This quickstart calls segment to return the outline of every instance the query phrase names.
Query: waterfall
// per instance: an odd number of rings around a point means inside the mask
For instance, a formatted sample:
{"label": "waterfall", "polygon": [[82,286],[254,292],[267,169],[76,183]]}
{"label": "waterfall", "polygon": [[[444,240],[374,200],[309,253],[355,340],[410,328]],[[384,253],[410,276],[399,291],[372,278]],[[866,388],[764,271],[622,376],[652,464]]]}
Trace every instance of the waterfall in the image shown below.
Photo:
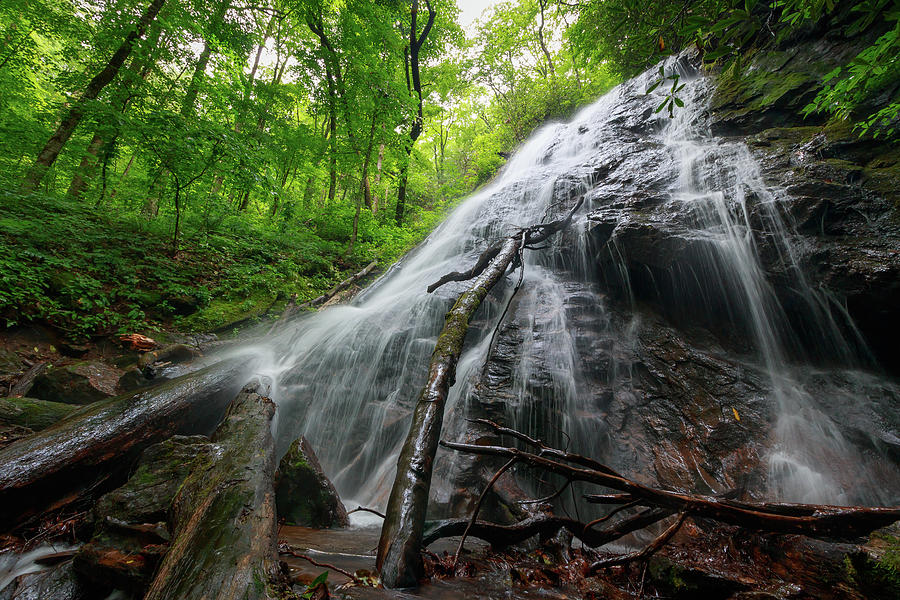
{"label": "waterfall", "polygon": [[[796,241],[789,222],[782,216],[783,192],[768,187],[744,143],[712,137],[706,108],[712,81],[683,70],[685,108],[676,109],[674,118],[654,113],[662,93],[644,94],[658,72],[651,71],[614,89],[566,123],[545,125],[516,153],[494,181],[467,199],[424,241],[348,305],[327,308],[289,323],[267,343],[265,372],[275,382],[271,393],[277,403],[276,436],[282,451],[301,433],[311,441],[323,466],[346,501],[383,508],[393,480],[396,459],[445,313],[464,283],[451,283],[428,295],[426,287],[447,272],[468,268],[490,242],[526,226],[562,215],[578,195],[586,195],[586,212],[625,215],[620,198],[645,194],[656,213],[678,215],[677,237],[696,250],[693,261],[636,274],[627,250],[614,234],[603,250],[613,256],[607,273],[598,273],[595,235],[587,218],[579,216],[570,231],[527,255],[524,280],[492,350],[491,337],[512,292],[515,274],[489,296],[473,323],[447,405],[446,439],[461,435],[478,401],[480,385],[491,378],[488,353],[509,350],[508,373],[503,374],[503,416],[510,425],[600,459],[617,441],[604,412],[608,399],[595,397],[581,366],[589,352],[571,319],[580,310],[591,315],[592,338],[613,357],[601,374],[613,398],[638,401],[639,394],[632,387],[634,356],[640,353],[640,319],[635,315],[624,327],[614,328],[606,294],[615,280],[624,306],[635,306],[643,292],[635,289],[631,279],[637,274],[689,313],[722,313],[752,348],[732,360],[763,374],[774,413],[765,439],[766,489],[754,491],[772,499],[837,503],[890,501],[900,488],[895,471],[885,486],[883,456],[873,461],[845,439],[838,425],[842,403],[853,402],[855,414],[875,415],[877,411],[859,390],[884,383],[853,368],[861,363],[859,339],[845,339],[852,326],[826,293],[807,282],[795,249]],[[805,337],[801,339],[767,278],[760,259],[760,237],[792,274],[794,294],[802,299]],[[453,456],[443,455],[442,475],[433,486],[434,497],[446,503],[453,492]],[[810,346],[842,367],[827,371],[812,369]],[[663,66],[667,72],[683,65],[674,59]],[[642,207],[627,216],[639,220]]]}

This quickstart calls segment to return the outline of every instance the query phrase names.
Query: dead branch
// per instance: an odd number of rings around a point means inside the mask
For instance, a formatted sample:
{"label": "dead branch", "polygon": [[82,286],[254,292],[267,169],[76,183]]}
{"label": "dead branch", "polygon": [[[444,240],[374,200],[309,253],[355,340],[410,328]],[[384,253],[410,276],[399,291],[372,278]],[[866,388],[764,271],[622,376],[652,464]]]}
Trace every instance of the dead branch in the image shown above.
{"label": "dead branch", "polygon": [[671,525],[659,536],[641,550],[595,561],[589,568],[589,574],[594,574],[601,569],[634,561],[645,559],[660,549],[680,528],[686,518],[687,514],[683,512],[678,515],[677,520]]}
{"label": "dead branch", "polygon": [[354,509],[347,512],[348,515],[357,512],[362,511],[371,513],[376,515],[382,518],[382,519],[386,518],[384,514],[374,509],[370,508],[359,506]]}
{"label": "dead branch", "polygon": [[464,543],[468,534],[476,520],[485,497],[494,484],[504,472],[506,472],[515,463],[515,459],[510,459],[496,472],[480,495],[476,504],[473,510],[471,518],[468,525],[462,535],[453,560],[453,569],[455,570],[460,555],[464,546]]}
{"label": "dead branch", "polygon": [[[546,539],[554,536],[561,529],[565,529],[589,547],[598,547],[619,539],[633,532],[647,527],[671,515],[673,512],[663,509],[646,509],[634,515],[623,519],[610,528],[601,530],[587,529],[585,524],[575,519],[544,513],[530,517],[512,525],[500,525],[484,521],[476,521],[470,528],[468,535],[485,541],[495,548],[501,548],[520,543],[536,535]],[[462,535],[469,525],[469,519],[452,519],[434,522],[423,539],[423,547],[440,539]]]}
{"label": "dead branch", "polygon": [[583,197],[581,197],[565,217],[549,223],[535,225],[518,231],[513,235],[490,246],[481,254],[473,267],[466,271],[449,273],[443,276],[436,282],[427,287],[427,291],[431,293],[438,288],[451,281],[464,281],[469,280],[481,274],[500,252],[504,242],[512,238],[523,238],[524,242],[522,248],[529,248],[546,240],[557,232],[568,227],[575,213],[583,203]]}
{"label": "dead branch", "polygon": [[299,305],[294,304],[296,296],[292,297],[281,316],[273,324],[269,331],[270,334],[297,312],[324,304],[338,293],[354,284],[371,273],[377,265],[377,260],[368,264],[365,268],[348,278],[338,283],[327,292],[311,300]]}
{"label": "dead branch", "polygon": [[642,505],[686,513],[690,516],[706,517],[725,523],[764,532],[800,534],[812,537],[851,540],[900,520],[900,507],[845,507],[822,505],[792,505],[778,504],[767,507],[766,503],[739,502],[732,500],[705,496],[684,494],[643,485],[619,475],[612,475],[600,470],[577,467],[515,448],[442,442],[445,447],[474,454],[500,456],[508,459],[515,458],[526,464],[579,481],[593,483],[632,495]]}
{"label": "dead branch", "polygon": [[292,547],[286,544],[280,544],[278,551],[280,555],[287,555],[302,559],[307,561],[315,566],[329,569],[342,574],[346,576],[359,585],[364,585],[364,582],[355,575],[343,569],[328,563],[319,562],[304,554],[298,552]]}
{"label": "dead branch", "polygon": [[[567,226],[584,201],[581,197],[565,218],[550,223],[532,226],[500,241],[492,246],[498,249],[489,260],[482,261],[463,275],[473,272],[472,281],[460,295],[446,316],[445,324],[438,338],[429,368],[429,375],[413,412],[411,427],[399,457],[396,476],[390,497],[378,549],[376,564],[384,584],[389,587],[413,587],[424,574],[424,566],[420,552],[434,460],[440,436],[445,402],[449,388],[455,380],[456,368],[472,316],[488,293],[503,276],[523,246],[543,241]],[[432,291],[447,281],[458,279],[454,276],[429,286]]]}

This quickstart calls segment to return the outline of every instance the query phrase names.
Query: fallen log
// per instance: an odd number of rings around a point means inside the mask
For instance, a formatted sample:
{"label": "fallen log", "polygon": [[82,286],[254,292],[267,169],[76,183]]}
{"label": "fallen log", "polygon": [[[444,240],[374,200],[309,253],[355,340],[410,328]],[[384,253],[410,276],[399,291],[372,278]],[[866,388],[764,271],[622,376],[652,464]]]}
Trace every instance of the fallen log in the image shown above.
{"label": "fallen log", "polygon": [[297,312],[309,308],[315,307],[324,304],[338,293],[354,284],[371,273],[377,267],[377,261],[371,261],[365,268],[348,278],[342,281],[337,284],[327,292],[311,300],[299,305],[295,304],[296,294],[292,297],[282,314],[276,321],[269,330],[270,334]]}
{"label": "fallen log", "polygon": [[110,481],[124,478],[133,461],[144,448],[176,434],[210,433],[236,391],[246,378],[247,364],[245,359],[236,358],[219,363],[137,394],[117,397],[92,404],[61,422],[33,435],[18,440],[0,451],[0,532],[8,532],[22,527],[32,518],[50,508],[57,509],[96,492],[92,486],[99,479],[112,477]]}
{"label": "fallen log", "polygon": [[376,565],[385,587],[413,587],[424,574],[424,565],[420,551],[434,459],[440,437],[445,401],[450,387],[455,381],[456,368],[472,316],[488,293],[503,276],[525,247],[541,242],[568,226],[583,201],[582,197],[563,219],[523,229],[486,249],[471,270],[448,274],[427,289],[431,292],[447,282],[473,279],[472,283],[462,292],[446,315],[445,324],[438,338],[429,368],[428,379],[418,398],[409,432],[399,457],[396,477],[390,496],[377,552]]}
{"label": "fallen log", "polygon": [[151,584],[144,600],[159,600],[175,598],[234,599],[252,600],[275,597],[268,587],[275,575],[277,542],[274,493],[275,451],[270,427],[276,408],[271,400],[257,393],[258,381],[244,388],[230,405],[225,418],[212,437],[212,441],[218,448],[207,457],[200,457],[172,504],[173,541]]}

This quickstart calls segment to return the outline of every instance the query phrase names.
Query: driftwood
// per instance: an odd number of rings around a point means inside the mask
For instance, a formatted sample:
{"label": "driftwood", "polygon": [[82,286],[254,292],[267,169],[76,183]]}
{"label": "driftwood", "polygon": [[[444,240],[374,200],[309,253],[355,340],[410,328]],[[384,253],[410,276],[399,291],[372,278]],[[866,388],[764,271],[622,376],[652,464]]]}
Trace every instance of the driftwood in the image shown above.
{"label": "driftwood", "polygon": [[243,360],[233,358],[137,394],[113,398],[92,404],[61,422],[0,450],[0,532],[7,532],[24,525],[33,517],[47,510],[60,508],[93,493],[94,484],[101,478],[124,476],[136,456],[146,447],[176,434],[210,433],[245,378]]}
{"label": "driftwood", "polygon": [[151,584],[145,600],[159,600],[173,598],[241,599],[252,600],[274,597],[268,586],[274,577],[277,539],[273,480],[275,468],[274,441],[271,434],[271,422],[275,412],[275,403],[257,393],[258,383],[254,382],[244,388],[231,404],[225,418],[211,438],[220,451],[210,453],[208,460],[200,460],[182,486],[172,505],[174,539]]}
{"label": "driftwood", "polygon": [[489,291],[504,275],[509,267],[525,248],[544,241],[570,224],[574,214],[584,201],[582,197],[564,218],[549,223],[532,226],[499,241],[484,251],[474,267],[467,271],[450,273],[427,288],[430,293],[447,282],[474,279],[460,295],[446,316],[445,324],[438,338],[429,368],[428,378],[414,410],[410,430],[399,457],[396,477],[389,500],[377,553],[376,566],[380,573],[382,582],[388,587],[413,587],[424,574],[424,566],[420,551],[434,459],[440,436],[445,402],[449,388],[454,383],[456,369],[471,318]]}
{"label": "driftwood", "polygon": [[[512,463],[521,463],[563,476],[568,482],[581,481],[595,484],[623,493],[587,495],[585,500],[596,503],[618,505],[609,515],[586,524],[567,518],[544,514],[507,526],[459,519],[441,522],[424,538],[426,543],[465,532],[500,547],[522,541],[536,534],[548,537],[564,527],[587,546],[595,547],[608,543],[678,513],[678,519],[645,548],[628,554],[596,561],[589,569],[592,573],[606,567],[645,558],[660,548],[673,536],[687,517],[702,517],[764,533],[803,535],[831,540],[851,541],[900,520],[900,507],[860,507],[739,501],[728,497],[730,493],[715,497],[680,493],[644,485],[627,478],[589,458],[549,447],[540,441],[487,420],[479,420],[499,434],[509,434],[535,449],[531,451],[511,447],[440,442],[447,448],[472,454],[497,456],[508,460],[500,470],[505,471]],[[641,511],[604,529],[596,529],[620,511],[640,507]]]}
{"label": "driftwood", "polygon": [[299,305],[295,304],[296,294],[292,297],[282,314],[272,326],[269,330],[270,334],[290,318],[297,312],[308,308],[312,308],[324,304],[338,293],[354,284],[374,271],[377,265],[377,261],[371,261],[365,268],[348,278],[342,281],[337,284],[327,292],[311,300]]}

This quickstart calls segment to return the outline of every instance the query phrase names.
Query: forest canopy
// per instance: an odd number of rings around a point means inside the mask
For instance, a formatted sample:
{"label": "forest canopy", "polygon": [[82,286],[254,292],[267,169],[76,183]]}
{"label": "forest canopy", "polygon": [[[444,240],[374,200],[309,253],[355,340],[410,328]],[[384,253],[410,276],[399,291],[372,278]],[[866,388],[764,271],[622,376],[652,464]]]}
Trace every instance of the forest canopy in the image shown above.
{"label": "forest canopy", "polygon": [[[619,82],[685,47],[697,46],[708,63],[739,70],[740,55],[762,38],[791,35],[805,28],[840,27],[852,34],[877,25],[880,34],[857,58],[836,73],[807,109],[858,120],[862,129],[892,136],[897,109],[898,2],[881,0],[836,5],[830,0],[692,0],[670,3],[628,1],[514,0],[492,3],[476,22],[462,24],[455,0],[285,0],[244,3],[221,0],[7,0],[0,5],[0,313],[8,324],[40,318],[76,337],[129,330],[172,320],[184,328],[210,329],[285,302],[292,293],[308,299],[373,259],[387,265],[423,238],[457,200],[491,179],[516,147],[544,122],[568,117]],[[873,107],[869,99],[886,93],[895,95]]]}

